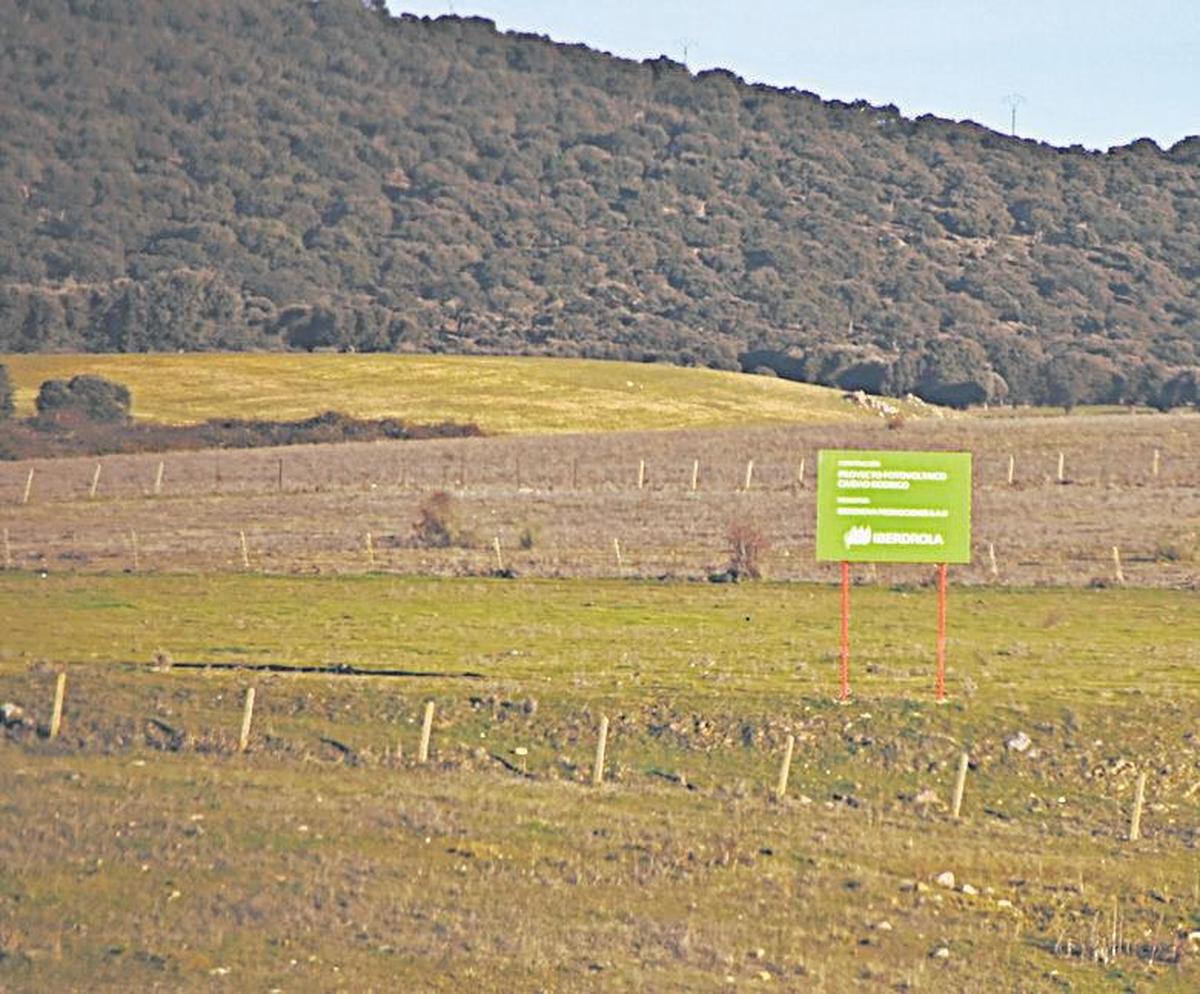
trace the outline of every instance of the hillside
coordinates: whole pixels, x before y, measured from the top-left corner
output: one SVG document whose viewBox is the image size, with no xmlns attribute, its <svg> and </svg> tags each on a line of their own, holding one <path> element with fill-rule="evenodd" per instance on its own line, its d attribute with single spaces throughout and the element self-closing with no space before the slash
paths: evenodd
<svg viewBox="0 0 1200 994">
<path fill-rule="evenodd" d="M 43 381 L 89 373 L 117 380 L 131 389 L 134 417 L 143 422 L 183 425 L 212 419 L 300 419 L 332 409 L 357 418 L 400 418 L 410 422 L 476 424 L 487 434 L 534 434 L 670 428 L 719 428 L 765 424 L 833 423 L 855 421 L 881 422 L 882 411 L 844 400 L 839 393 L 826 388 L 762 377 L 748 378 L 728 372 L 647 364 L 525 357 L 370 356 L 230 354 L 183 355 L 0 355 L 12 372 L 19 416 L 34 414 L 34 398 Z M 919 402 L 895 402 L 894 409 L 904 417 L 944 414 Z"/>
<path fill-rule="evenodd" d="M 980 401 L 1195 403 L 1200 355 L 1200 138 L 1164 151 L 1146 140 L 1102 154 L 1011 139 L 969 123 L 904 118 L 892 107 L 822 102 L 815 94 L 747 85 L 726 71 L 694 74 L 666 58 L 640 64 L 533 36 L 504 35 L 482 20 L 393 18 L 356 0 L 176 0 L 147 6 L 134 0 L 15 0 L 0 9 L 5 96 L 0 116 L 0 351 L 320 348 L 651 359 L 729 369 L 770 368 L 788 377 L 957 403 Z"/>
</svg>

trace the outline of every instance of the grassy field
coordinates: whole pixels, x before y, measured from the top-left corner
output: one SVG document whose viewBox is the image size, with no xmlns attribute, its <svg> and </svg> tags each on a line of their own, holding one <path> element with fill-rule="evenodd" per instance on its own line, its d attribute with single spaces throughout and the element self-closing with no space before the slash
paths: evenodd
<svg viewBox="0 0 1200 994">
<path fill-rule="evenodd" d="M 52 575 L 0 574 L 2 695 L 45 725 L 56 671 L 69 673 L 64 733 L 52 743 L 23 724 L 0 739 L 0 990 L 552 990 L 1195 991 L 1200 980 L 1188 934 L 1200 928 L 1200 880 L 1196 862 L 1199 768 L 1194 717 L 1200 698 L 1200 614 L 1192 591 L 971 589 L 951 591 L 950 702 L 932 703 L 933 594 L 925 589 L 868 587 L 854 591 L 854 702 L 836 705 L 837 590 L 828 586 L 333 577 Z M 184 663 L 331 664 L 412 671 L 406 679 L 186 669 Z M 599 715 L 613 720 L 604 787 L 588 785 Z M 1150 776 L 1142 841 L 1125 841 L 1134 780 Z M 964 749 L 972 761 L 961 822 L 946 813 L 957 759 Z M 413 762 L 424 701 L 437 702 L 431 764 Z M 244 689 L 258 689 L 255 729 L 246 755 L 235 750 Z M 771 798 L 785 735 L 798 740 L 788 798 Z M 161 650 L 176 661 L 169 671 L 150 666 Z"/>
<path fill-rule="evenodd" d="M 93 372 L 129 386 L 136 418 L 172 423 L 186 423 L 221 417 L 295 419 L 332 409 L 361 418 L 398 417 L 413 421 L 474 423 L 489 434 L 519 434 L 723 426 L 796 422 L 848 421 L 879 417 L 842 400 L 840 391 L 767 377 L 651 364 L 544 358 L 304 354 L 199 354 L 177 355 L 0 355 L 16 383 L 18 414 L 31 414 L 38 387 L 46 380 Z M 896 404 L 911 415 L 928 412 L 924 405 Z"/>
<path fill-rule="evenodd" d="M 297 417 L 331 407 L 356 415 L 473 421 L 504 437 L 53 460 L 0 464 L 4 565 L 0 575 L 0 699 L 24 710 L 0 729 L 0 991 L 604 991 L 1181 992 L 1200 990 L 1200 755 L 1195 718 L 1200 700 L 1200 419 L 1196 415 L 910 419 L 898 431 L 832 392 L 763 378 L 631 364 L 428 357 L 252 356 L 8 357 L 26 411 L 41 380 L 93 371 L 131 385 L 139 417 L 179 422 L 212 416 Z M 919 567 L 855 571 L 852 702 L 836 703 L 838 592 L 812 557 L 812 470 L 819 447 L 959 449 L 974 453 L 976 563 L 952 571 L 948 703 L 933 702 L 935 595 Z M 723 585 L 689 581 L 723 565 L 731 522 L 761 530 L 769 582 Z M 410 541 L 421 503 L 446 490 L 465 546 L 430 550 Z M 62 735 L 46 735 L 57 673 L 69 676 Z M 590 784 L 600 717 L 612 724 L 603 786 Z M 437 705 L 430 763 L 415 760 L 425 702 Z M 244 694 L 253 686 L 258 700 L 248 751 L 237 749 Z M 1135 785 L 1146 775 L 1142 839 L 1127 839 Z M 797 744 L 787 797 L 773 794 L 787 736 Z M 949 813 L 957 763 L 970 756 L 962 818 Z M 489 579 L 497 538 L 520 579 Z M 1114 582 L 1112 546 L 1121 548 L 1127 587 Z"/>
</svg>

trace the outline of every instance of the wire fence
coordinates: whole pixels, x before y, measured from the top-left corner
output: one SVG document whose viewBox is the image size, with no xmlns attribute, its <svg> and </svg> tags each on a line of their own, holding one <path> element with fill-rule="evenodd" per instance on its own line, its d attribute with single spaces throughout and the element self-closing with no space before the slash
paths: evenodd
<svg viewBox="0 0 1200 994">
<path fill-rule="evenodd" d="M 529 444 L 510 452 L 486 452 L 486 445 L 502 440 L 481 440 L 472 452 L 468 440 L 453 448 L 414 443 L 347 444 L 343 459 L 327 446 L 298 446 L 287 449 L 187 452 L 165 455 L 145 454 L 0 463 L 0 505 L 23 506 L 33 503 L 181 496 L 288 495 L 335 490 L 394 488 L 402 491 L 457 490 L 537 493 L 682 492 L 788 492 L 814 486 L 817 450 L 797 453 L 785 462 L 768 458 L 639 458 L 602 451 L 591 458 L 541 451 Z M 1189 451 L 1173 457 L 1159 448 L 1145 448 L 1136 453 L 1064 449 L 975 457 L 974 487 L 1029 488 L 1053 484 L 1092 487 L 1200 487 L 1200 463 Z"/>
<path fill-rule="evenodd" d="M 814 561 L 815 447 L 779 453 L 779 442 L 749 453 L 684 445 L 676 437 L 668 447 L 649 435 L 613 441 L 496 439 L 177 453 L 38 461 L 0 466 L 3 568 L 150 571 L 360 572 L 705 579 L 727 567 L 730 523 L 747 521 L 762 533 L 759 567 L 765 576 L 782 580 L 831 580 L 831 567 Z M 955 582 L 1028 584 L 1077 583 L 1173 586 L 1197 584 L 1195 525 L 1200 521 L 1200 464 L 1186 447 L 1139 446 L 1116 453 L 1084 445 L 975 455 L 974 562 L 953 570 Z M 459 520 L 458 538 L 447 548 L 429 547 L 415 538 L 412 526 L 424 501 L 438 491 L 451 495 Z M 924 583 L 927 569 L 869 565 L 855 568 L 856 582 Z"/>
<path fill-rule="evenodd" d="M 1148 765 L 1115 755 L 1095 770 L 1086 800 L 1073 767 L 1025 770 L 1005 757 L 1022 755 L 1031 745 L 1019 735 L 977 737 L 972 746 L 940 731 L 903 735 L 889 755 L 862 752 L 861 730 L 850 736 L 844 714 L 806 707 L 778 715 L 738 716 L 621 709 L 613 714 L 579 701 L 546 717 L 535 698 L 509 699 L 482 684 L 472 692 L 447 689 L 434 697 L 390 691 L 370 704 L 353 691 L 370 672 L 356 672 L 345 697 L 327 682 L 319 704 L 291 681 L 298 676 L 346 677 L 347 671 L 326 667 L 271 667 L 237 664 L 174 664 L 165 656 L 152 665 L 124 669 L 122 688 L 136 696 L 131 710 L 113 709 L 111 681 L 104 668 L 81 666 L 28 674 L 13 688 L 27 706 L 6 701 L 0 714 L 0 743 L 61 752 L 157 751 L 232 756 L 251 754 L 286 762 L 322 760 L 355 766 L 505 772 L 530 781 L 566 781 L 597 788 L 612 781 L 630 787 L 659 782 L 718 797 L 752 793 L 775 802 L 812 800 L 807 793 L 853 807 L 884 804 L 883 796 L 857 797 L 844 783 L 847 769 L 888 769 L 893 782 L 909 783 L 913 793 L 887 800 L 887 807 L 908 806 L 922 816 L 960 817 L 972 769 L 968 816 L 979 817 L 979 797 L 994 793 L 997 781 L 1026 780 L 1030 786 L 1069 783 L 1075 790 L 1074 803 L 1089 832 L 1136 843 L 1146 832 L 1185 845 L 1194 845 L 1195 827 L 1160 818 L 1144 824 Z M 1197 789 L 1191 769 L 1151 766 L 1155 769 L 1152 798 L 1189 803 Z M 477 674 L 376 673 L 375 677 L 420 676 L 452 680 Z M 861 714 L 863 730 L 873 715 Z"/>
</svg>

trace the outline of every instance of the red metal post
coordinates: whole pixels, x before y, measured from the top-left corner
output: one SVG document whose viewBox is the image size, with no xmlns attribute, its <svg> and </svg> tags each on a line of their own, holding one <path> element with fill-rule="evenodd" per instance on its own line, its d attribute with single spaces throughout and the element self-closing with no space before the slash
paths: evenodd
<svg viewBox="0 0 1200 994">
<path fill-rule="evenodd" d="M 840 700 L 844 702 L 849 700 L 850 694 L 850 651 L 849 628 L 850 604 L 850 565 L 848 561 L 841 561 L 841 636 L 840 659 Z"/>
<path fill-rule="evenodd" d="M 938 598 L 937 621 L 937 657 L 936 698 L 939 703 L 944 701 L 946 696 L 945 681 L 946 621 L 947 609 L 947 564 L 943 563 L 938 565 Z"/>
</svg>

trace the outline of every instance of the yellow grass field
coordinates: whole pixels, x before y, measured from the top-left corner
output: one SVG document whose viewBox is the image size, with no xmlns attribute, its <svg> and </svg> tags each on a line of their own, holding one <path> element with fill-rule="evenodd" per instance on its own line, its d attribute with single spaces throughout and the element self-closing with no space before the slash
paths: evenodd
<svg viewBox="0 0 1200 994">
<path fill-rule="evenodd" d="M 190 423 L 217 417 L 295 419 L 333 409 L 359 418 L 398 417 L 417 422 L 472 422 L 490 434 L 529 434 L 665 428 L 701 428 L 800 422 L 814 423 L 880 418 L 842 399 L 840 391 L 766 377 L 661 365 L 572 359 L 391 355 L 201 353 L 140 355 L 0 355 L 16 384 L 18 415 L 30 415 L 39 385 L 46 380 L 93 372 L 129 386 L 137 419 L 170 423 Z M 896 403 L 907 414 L 919 413 L 908 405 Z"/>
</svg>

